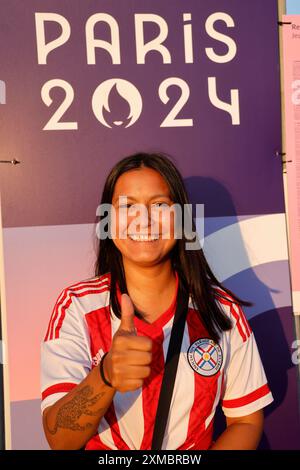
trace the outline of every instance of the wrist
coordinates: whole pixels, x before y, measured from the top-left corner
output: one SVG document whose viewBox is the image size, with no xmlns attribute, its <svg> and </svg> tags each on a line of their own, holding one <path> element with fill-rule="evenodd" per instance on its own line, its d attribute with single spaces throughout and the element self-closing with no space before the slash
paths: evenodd
<svg viewBox="0 0 300 470">
<path fill-rule="evenodd" d="M 108 352 L 102 356 L 102 357 L 99 364 L 100 375 L 102 380 L 105 384 L 106 385 L 112 388 L 113 388 L 113 384 L 112 386 L 110 379 L 110 376 L 107 371 L 107 366 L 106 368 L 107 363 L 105 359 L 108 354 Z"/>
</svg>

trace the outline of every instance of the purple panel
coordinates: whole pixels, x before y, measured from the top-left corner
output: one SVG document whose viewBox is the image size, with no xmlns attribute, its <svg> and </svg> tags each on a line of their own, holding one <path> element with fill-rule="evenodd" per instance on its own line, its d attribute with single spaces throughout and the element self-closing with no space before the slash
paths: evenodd
<svg viewBox="0 0 300 470">
<path fill-rule="evenodd" d="M 113 164 L 126 154 L 141 150 L 162 150 L 174 155 L 180 169 L 185 177 L 193 177 L 189 184 L 199 199 L 204 194 L 207 207 L 206 216 L 223 216 L 284 212 L 281 164 L 274 154 L 281 146 L 279 69 L 278 65 L 277 0 L 249 0 L 241 5 L 241 1 L 199 0 L 151 0 L 90 2 L 51 0 L 12 0 L 1 4 L 0 54 L 1 78 L 7 85 L 7 105 L 0 105 L 0 138 L 3 158 L 17 158 L 23 162 L 17 166 L 1 165 L 0 181 L 3 201 L 3 227 L 81 223 L 93 222 L 105 176 Z M 140 91 L 143 101 L 143 109 L 140 118 L 130 127 L 114 126 L 111 130 L 98 122 L 91 109 L 91 98 L 96 87 L 105 80 L 118 77 L 132 82 Z M 103 50 L 96 50 L 96 65 L 87 65 L 85 39 L 85 23 L 90 16 L 98 12 L 107 12 L 117 20 L 120 29 L 121 47 L 121 65 L 112 65 L 109 54 Z M 135 54 L 134 13 L 154 13 L 162 16 L 168 24 L 169 33 L 165 43 L 171 54 L 172 64 L 163 64 L 160 53 L 152 52 L 146 56 L 146 64 L 137 64 Z M 49 54 L 47 65 L 37 65 L 34 12 L 53 12 L 65 16 L 71 26 L 71 38 L 66 44 Z M 46 81 L 57 78 L 68 81 L 74 89 L 75 98 L 62 120 L 78 121 L 79 130 L 47 131 L 41 130 L 62 101 L 64 94 L 60 89 L 52 90 L 53 105 L 49 108 L 41 101 L 41 89 Z M 167 77 L 178 77 L 186 81 L 190 89 L 190 98 L 179 114 L 177 118 L 194 118 L 194 127 L 160 128 L 161 123 L 181 95 L 177 87 L 169 88 L 170 102 L 165 106 L 158 97 L 158 87 Z M 232 15 L 235 28 L 227 28 L 223 22 L 216 22 L 216 28 L 236 40 L 237 54 L 231 62 L 223 64 L 211 62 L 205 54 L 205 47 L 213 47 L 217 53 L 224 54 L 228 50 L 225 45 L 209 37 L 205 30 L 205 22 L 209 15 L 219 11 Z M 239 89 L 241 125 L 233 126 L 229 114 L 213 107 L 208 98 L 208 77 L 216 77 L 218 96 L 227 102 L 230 98 L 230 89 Z M 192 13 L 194 63 L 186 64 L 184 60 L 183 31 L 183 13 Z M 112 116 L 105 116 L 110 121 L 125 119 L 129 105 L 116 95 L 110 97 Z M 48 23 L 46 27 L 46 40 L 54 39 L 60 32 L 59 26 Z M 108 28 L 98 24 L 95 29 L 97 38 L 109 39 Z M 158 27 L 148 24 L 145 28 L 146 40 L 157 36 Z"/>
<path fill-rule="evenodd" d="M 12 450 L 49 450 L 49 446 L 45 437 L 42 424 L 41 407 L 41 403 L 40 398 L 36 400 L 26 400 L 11 403 L 11 418 L 12 440 Z"/>
</svg>

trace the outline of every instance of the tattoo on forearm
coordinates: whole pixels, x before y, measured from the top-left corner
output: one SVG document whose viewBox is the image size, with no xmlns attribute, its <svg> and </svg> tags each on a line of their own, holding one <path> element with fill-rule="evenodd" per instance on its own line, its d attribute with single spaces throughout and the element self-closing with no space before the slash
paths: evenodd
<svg viewBox="0 0 300 470">
<path fill-rule="evenodd" d="M 81 425 L 77 422 L 82 415 L 96 416 L 104 409 L 102 408 L 92 412 L 88 407 L 95 405 L 100 398 L 106 393 L 103 392 L 93 396 L 93 388 L 88 385 L 80 389 L 72 399 L 60 407 L 56 417 L 54 428 L 51 430 L 47 421 L 47 415 L 45 420 L 47 429 L 51 435 L 55 435 L 59 427 L 76 431 L 83 431 L 93 426 L 93 424 L 88 422 L 84 425 Z"/>
</svg>

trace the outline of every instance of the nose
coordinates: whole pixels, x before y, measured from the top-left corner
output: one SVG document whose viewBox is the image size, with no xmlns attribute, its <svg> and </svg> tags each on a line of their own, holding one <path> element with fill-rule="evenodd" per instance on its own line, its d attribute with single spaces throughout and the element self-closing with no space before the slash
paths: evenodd
<svg viewBox="0 0 300 470">
<path fill-rule="evenodd" d="M 137 225 L 139 225 L 141 229 L 144 228 L 148 228 L 149 224 L 151 227 L 151 213 L 149 209 L 146 205 L 141 205 L 140 212 L 139 222 L 141 222 Z"/>
<path fill-rule="evenodd" d="M 152 216 L 151 211 L 151 207 L 149 207 L 145 204 L 136 204 L 129 210 L 132 216 L 133 216 L 133 222 L 137 231 L 142 232 L 147 230 L 147 234 L 149 230 L 149 227 L 152 231 L 152 227 L 156 227 L 156 224 L 154 219 Z M 131 213 L 131 209 L 132 209 L 132 213 Z"/>
</svg>

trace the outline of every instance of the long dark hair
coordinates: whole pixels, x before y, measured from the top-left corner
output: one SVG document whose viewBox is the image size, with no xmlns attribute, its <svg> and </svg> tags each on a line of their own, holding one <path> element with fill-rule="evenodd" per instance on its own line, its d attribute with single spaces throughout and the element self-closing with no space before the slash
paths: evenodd
<svg viewBox="0 0 300 470">
<path fill-rule="evenodd" d="M 220 338 L 220 332 L 231 329 L 232 325 L 230 319 L 216 301 L 219 295 L 213 286 L 218 287 L 229 294 L 238 305 L 251 306 L 251 302 L 242 300 L 219 282 L 211 270 L 208 264 L 202 249 L 190 250 L 185 250 L 185 243 L 191 241 L 186 239 L 184 231 L 182 231 L 182 238 L 178 239 L 170 254 L 173 269 L 177 271 L 181 285 L 191 296 L 192 302 L 209 334 L 214 341 L 218 342 Z M 122 174 L 130 170 L 146 167 L 153 169 L 162 175 L 169 187 L 171 199 L 183 208 L 189 201 L 183 180 L 178 170 L 167 155 L 162 153 L 138 153 L 124 158 L 113 167 L 107 178 L 102 195 L 101 204 L 111 204 L 115 186 L 118 179 Z M 120 252 L 110 237 L 103 239 L 99 239 L 97 258 L 95 265 L 95 276 L 110 273 L 110 305 L 117 318 L 121 317 L 121 312 L 116 290 L 116 281 L 122 293 L 128 293 L 127 289 L 122 257 Z M 194 221 L 191 216 L 192 231 L 196 232 Z"/>
</svg>

